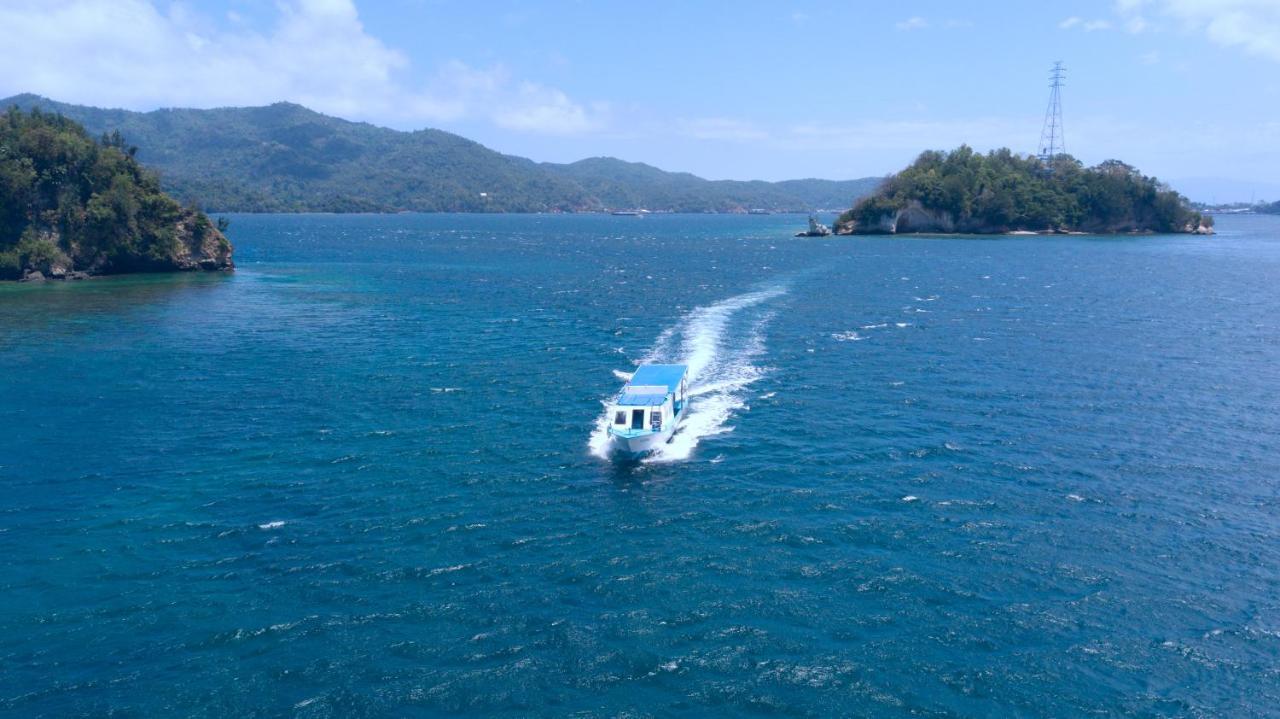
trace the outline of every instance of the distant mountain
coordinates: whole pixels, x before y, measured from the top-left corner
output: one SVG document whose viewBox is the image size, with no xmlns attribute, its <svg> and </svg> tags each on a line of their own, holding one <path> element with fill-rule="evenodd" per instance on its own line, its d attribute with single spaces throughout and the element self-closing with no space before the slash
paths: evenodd
<svg viewBox="0 0 1280 719">
<path fill-rule="evenodd" d="M 403 209 L 425 211 L 537 211 L 591 207 L 592 201 L 579 187 L 541 171 L 535 162 L 498 153 L 458 136 L 435 130 L 401 132 L 325 116 L 295 104 L 279 103 L 265 107 L 200 110 L 176 109 L 141 113 L 64 104 L 31 95 L 22 95 L 0 102 L 3 106 L 40 107 L 80 122 L 94 135 L 119 130 L 130 144 L 139 146 L 138 159 L 160 172 L 163 187 L 182 201 L 195 201 L 212 211 L 393 211 Z"/>
<path fill-rule="evenodd" d="M 119 131 L 138 151 L 137 158 L 160 173 L 163 189 L 185 202 L 196 202 L 210 211 L 283 212 L 306 211 L 389 211 L 530 212 L 646 208 L 652 210 L 732 212 L 760 208 L 777 211 L 843 207 L 876 188 L 878 178 L 848 181 L 800 180 L 779 183 L 706 180 L 686 173 L 671 173 L 646 165 L 609 158 L 594 158 L 566 165 L 542 163 L 499 153 L 459 136 L 435 129 L 406 132 L 330 117 L 289 102 L 262 107 L 207 109 L 166 109 L 143 113 L 67 104 L 28 94 L 0 100 L 0 107 L 38 108 L 74 119 L 95 135 Z"/>
<path fill-rule="evenodd" d="M 667 172 L 646 164 L 629 162 L 607 157 L 596 157 L 568 164 L 543 163 L 542 167 L 550 173 L 573 181 L 606 207 L 664 209 L 685 212 L 715 211 L 730 212 L 757 208 L 778 211 L 801 211 L 847 207 L 853 200 L 872 193 L 881 181 L 881 177 L 846 181 L 807 179 L 773 183 L 760 181 L 707 180 L 688 173 Z"/>
<path fill-rule="evenodd" d="M 1212 205 L 1218 205 L 1236 203 L 1254 203 L 1280 199 L 1280 182 L 1206 177 L 1192 177 L 1168 180 L 1169 184 L 1191 200 Z"/>
<path fill-rule="evenodd" d="M 814 178 L 782 181 L 774 184 L 779 188 L 805 200 L 809 207 L 839 210 L 849 207 L 856 200 L 874 193 L 885 181 L 886 177 L 870 177 L 853 180 L 835 181 Z"/>
</svg>

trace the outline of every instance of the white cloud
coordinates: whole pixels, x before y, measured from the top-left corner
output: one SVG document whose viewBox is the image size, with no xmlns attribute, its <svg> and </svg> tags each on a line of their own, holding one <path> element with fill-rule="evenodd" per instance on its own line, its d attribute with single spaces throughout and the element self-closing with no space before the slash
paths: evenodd
<svg viewBox="0 0 1280 719">
<path fill-rule="evenodd" d="M 1132 34 L 1138 34 L 1144 32 L 1148 27 L 1148 22 L 1142 15 L 1133 15 L 1125 20 L 1125 30 Z"/>
<path fill-rule="evenodd" d="M 504 128 L 554 134 L 576 134 L 598 129 L 603 125 L 603 119 L 608 113 L 607 105 L 597 104 L 590 110 L 572 101 L 562 91 L 529 82 L 521 82 L 517 93 L 509 101 L 509 105 L 497 109 L 492 116 L 495 123 Z"/>
<path fill-rule="evenodd" d="M 1078 28 L 1086 32 L 1092 32 L 1104 30 L 1110 30 L 1113 26 L 1111 21 L 1104 19 L 1086 20 L 1077 16 L 1071 16 L 1060 22 L 1057 26 L 1061 29 L 1068 30 Z"/>
<path fill-rule="evenodd" d="M 1256 56 L 1280 62 L 1280 1 L 1274 0 L 1118 0 L 1116 5 L 1117 13 L 1126 20 L 1126 29 L 1132 32 L 1139 32 L 1149 28 L 1147 14 L 1153 14 L 1171 19 L 1183 29 L 1203 33 L 1214 43 L 1228 47 L 1236 47 Z"/>
<path fill-rule="evenodd" d="M 5 0 L 0 3 L 0 28 L 4 28 L 6 49 L 0 55 L 0 95 L 31 91 L 64 101 L 137 109 L 167 106 L 198 107 L 265 104 L 287 99 L 326 113 L 399 125 L 413 125 L 478 117 L 521 131 L 562 133 L 588 131 L 602 125 L 603 113 L 574 102 L 560 90 L 526 82 L 515 82 L 501 65 L 479 70 L 456 60 L 440 67 L 424 81 L 414 81 L 408 57 L 365 31 L 352 0 L 280 0 L 274 25 L 265 31 L 248 31 L 237 14 L 227 16 L 234 28 L 221 30 L 218 23 L 176 2 L 163 10 L 150 0 Z"/>
<path fill-rule="evenodd" d="M 934 23 L 923 17 L 919 16 L 913 16 L 905 20 L 895 23 L 895 28 L 900 31 L 907 31 L 920 30 L 935 26 L 943 27 L 951 29 L 962 29 L 974 27 L 974 23 L 970 20 L 959 18 L 951 18 L 938 21 Z"/>
<path fill-rule="evenodd" d="M 1030 138 L 1033 132 L 1038 132 L 1039 122 L 1036 118 L 1008 118 L 990 117 L 931 121 L 909 120 L 876 120 L 843 125 L 808 123 L 791 126 L 785 136 L 779 138 L 779 145 L 796 150 L 852 151 L 891 150 L 917 152 L 923 149 L 950 149 L 965 143 L 981 150 L 1017 144 L 1018 138 Z M 1022 144 L 1030 146 L 1034 141 L 1033 137 Z"/>
<path fill-rule="evenodd" d="M 739 142 L 762 140 L 768 138 L 769 134 L 752 123 L 730 118 L 714 117 L 681 120 L 677 125 L 677 132 L 686 136 L 702 140 L 732 141 Z"/>
</svg>

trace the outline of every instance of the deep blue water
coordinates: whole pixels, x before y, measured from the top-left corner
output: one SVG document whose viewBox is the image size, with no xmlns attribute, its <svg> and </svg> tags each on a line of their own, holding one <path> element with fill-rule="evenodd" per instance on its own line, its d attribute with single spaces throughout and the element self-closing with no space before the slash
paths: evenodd
<svg viewBox="0 0 1280 719">
<path fill-rule="evenodd" d="M 315 216 L 232 216 L 239 269 L 234 275 L 137 277 L 0 288 L 0 714 L 8 716 L 416 716 L 455 715 L 1278 716 L 1280 700 L 1280 217 L 1221 217 L 1218 237 L 791 239 L 803 217 Z M 591 453 L 602 404 L 637 360 L 688 360 L 696 369 L 694 410 L 668 452 L 636 467 L 616 467 Z"/>
</svg>

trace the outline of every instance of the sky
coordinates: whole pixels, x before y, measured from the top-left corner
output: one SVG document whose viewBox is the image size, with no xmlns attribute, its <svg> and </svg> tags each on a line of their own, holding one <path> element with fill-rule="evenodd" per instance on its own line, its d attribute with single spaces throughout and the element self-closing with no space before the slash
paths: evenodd
<svg viewBox="0 0 1280 719">
<path fill-rule="evenodd" d="M 260 105 L 287 99 L 335 116 L 404 130 L 433 127 L 455 132 L 506 153 L 560 163 L 603 154 L 715 179 L 855 178 L 892 173 L 926 149 L 1009 147 L 1019 152 L 1036 152 L 1048 96 L 1048 68 L 1059 59 L 1068 67 L 1063 97 L 1066 150 L 1089 164 L 1116 157 L 1170 182 L 1194 199 L 1217 201 L 1280 198 L 1280 0 L 916 1 L 631 2 L 475 0 L 0 0 L 0 97 L 31 91 L 64 102 L 133 109 Z"/>
</svg>

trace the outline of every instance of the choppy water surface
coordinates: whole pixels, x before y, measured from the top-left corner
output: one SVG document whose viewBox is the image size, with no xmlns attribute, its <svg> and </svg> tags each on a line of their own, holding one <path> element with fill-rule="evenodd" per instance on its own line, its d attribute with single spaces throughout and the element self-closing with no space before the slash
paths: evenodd
<svg viewBox="0 0 1280 719">
<path fill-rule="evenodd" d="M 232 276 L 136 277 L 0 290 L 0 714 L 16 716 L 748 715 L 1003 716 L 1277 716 L 1280 694 L 1280 218 L 1224 217 L 1217 238 L 791 239 L 803 217 L 407 216 L 234 216 L 240 270 Z M 640 360 L 689 362 L 696 398 L 681 432 L 664 452 L 637 466 L 616 467 L 600 458 L 602 404 Z"/>
</svg>

